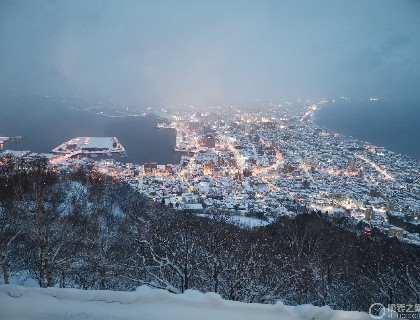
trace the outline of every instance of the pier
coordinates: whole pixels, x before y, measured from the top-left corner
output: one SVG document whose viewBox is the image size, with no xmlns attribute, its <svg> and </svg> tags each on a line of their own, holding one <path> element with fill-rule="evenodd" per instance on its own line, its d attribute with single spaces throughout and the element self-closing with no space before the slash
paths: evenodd
<svg viewBox="0 0 420 320">
<path fill-rule="evenodd" d="M 17 142 L 22 140 L 25 138 L 22 136 L 14 136 L 8 137 L 4 136 L 0 136 L 0 150 L 3 150 L 4 146 L 4 142 L 9 141 L 13 142 Z"/>
<path fill-rule="evenodd" d="M 0 150 L 3 150 L 4 144 L 4 142 L 9 140 L 11 138 L 9 137 L 0 137 Z"/>
<path fill-rule="evenodd" d="M 125 149 L 121 144 L 116 137 L 77 137 L 68 141 L 57 147 L 52 150 L 53 153 L 59 155 L 49 162 L 54 163 L 60 163 L 64 162 L 69 159 L 78 155 L 89 155 L 93 156 L 101 154 L 106 154 L 110 157 L 112 153 L 117 153 L 126 156 L 128 156 Z"/>
<path fill-rule="evenodd" d="M 9 137 L 9 141 L 16 142 L 23 140 L 24 138 L 23 136 L 17 135 L 19 136 L 15 136 Z"/>
</svg>

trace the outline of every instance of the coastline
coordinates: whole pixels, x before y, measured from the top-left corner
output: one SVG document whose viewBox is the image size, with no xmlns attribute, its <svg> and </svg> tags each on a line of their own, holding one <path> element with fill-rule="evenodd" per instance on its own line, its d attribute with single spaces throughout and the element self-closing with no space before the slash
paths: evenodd
<svg viewBox="0 0 420 320">
<path fill-rule="evenodd" d="M 159 115 L 138 112 L 138 114 L 121 112 L 117 113 L 104 110 L 89 110 L 82 108 L 70 101 L 66 102 L 57 99 L 31 96 L 22 98 L 8 97 L 0 100 L 5 107 L 0 122 L 1 134 L 7 137 L 22 136 L 26 137 L 20 141 L 4 141 L 2 146 L 4 150 L 12 150 L 21 151 L 30 150 L 36 153 L 48 153 L 61 144 L 77 136 L 100 137 L 117 137 L 126 150 L 129 156 L 117 161 L 142 164 L 153 161 L 160 163 L 179 163 L 181 156 L 172 150 L 176 144 L 176 129 L 157 130 L 156 126 L 160 119 Z"/>
<path fill-rule="evenodd" d="M 372 116 L 379 109 L 383 108 L 387 110 L 394 108 L 392 103 L 375 100 L 373 101 L 336 101 L 318 105 L 316 110 L 312 112 L 310 118 L 313 124 L 317 127 L 330 132 L 336 133 L 342 136 L 354 139 L 373 146 L 381 148 L 415 159 L 420 159 L 420 147 L 416 148 L 415 135 L 405 134 L 406 131 L 393 129 L 394 123 L 380 118 L 381 112 L 377 118 Z M 415 129 L 411 123 L 397 123 L 402 127 Z M 359 112 L 361 108 L 368 113 L 372 113 L 368 119 L 363 119 L 367 114 Z M 348 111 L 351 110 L 357 109 L 355 112 Z M 420 136 L 420 128 L 418 133 Z M 378 130 L 380 127 L 382 131 Z"/>
</svg>

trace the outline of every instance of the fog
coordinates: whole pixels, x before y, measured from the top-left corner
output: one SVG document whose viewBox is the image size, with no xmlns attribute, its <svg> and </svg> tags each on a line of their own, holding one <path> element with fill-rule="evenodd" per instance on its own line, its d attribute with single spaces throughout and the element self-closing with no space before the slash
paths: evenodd
<svg viewBox="0 0 420 320">
<path fill-rule="evenodd" d="M 20 1 L 0 0 L 0 92 L 4 94 L 30 94 L 71 95 L 95 99 L 108 99 L 129 104 L 171 105 L 185 102 L 202 105 L 221 103 L 241 103 L 256 99 L 271 100 L 344 96 L 356 97 L 417 98 L 420 94 L 420 1 L 355 0 L 307 1 L 230 0 L 200 1 L 142 1 L 64 0 L 60 1 L 34 0 Z"/>
</svg>

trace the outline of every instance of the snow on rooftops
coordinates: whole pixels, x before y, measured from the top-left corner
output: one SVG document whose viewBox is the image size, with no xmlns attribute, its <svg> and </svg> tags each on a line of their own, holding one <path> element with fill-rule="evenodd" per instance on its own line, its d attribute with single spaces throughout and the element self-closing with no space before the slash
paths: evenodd
<svg viewBox="0 0 420 320">
<path fill-rule="evenodd" d="M 60 153 L 69 153 L 77 151 L 86 152 L 90 152 L 94 153 L 99 152 L 124 152 L 125 150 L 121 144 L 116 137 L 76 137 L 62 144 L 53 150 L 53 152 Z"/>
<path fill-rule="evenodd" d="M 30 151 L 24 151 L 8 150 L 4 150 L 3 149 L 2 154 L 7 155 L 14 156 L 12 157 L 17 157 L 17 158 L 25 156 L 31 153 Z"/>
</svg>

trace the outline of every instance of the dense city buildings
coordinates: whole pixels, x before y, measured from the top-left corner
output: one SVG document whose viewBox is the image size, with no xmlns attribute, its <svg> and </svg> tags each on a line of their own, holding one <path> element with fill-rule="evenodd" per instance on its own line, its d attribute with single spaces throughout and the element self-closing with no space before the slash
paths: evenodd
<svg viewBox="0 0 420 320">
<path fill-rule="evenodd" d="M 419 161 L 349 137 L 343 136 L 317 126 L 313 121 L 313 114 L 325 101 L 293 107 L 287 104 L 259 108 L 258 113 L 231 107 L 224 108 L 214 107 L 203 113 L 193 108 L 175 112 L 164 110 L 158 114 L 164 120 L 157 128 L 174 128 L 177 132 L 175 151 L 184 153 L 180 163 L 170 164 L 152 162 L 144 164 L 121 163 L 111 159 L 91 159 L 80 157 L 89 153 L 126 152 L 116 138 L 76 138 L 53 150 L 52 154 L 44 155 L 57 170 L 71 170 L 83 164 L 93 164 L 100 172 L 108 174 L 118 181 L 125 180 L 135 189 L 156 201 L 175 209 L 200 214 L 211 214 L 215 212 L 224 212 L 247 224 L 260 225 L 269 223 L 284 215 L 294 215 L 311 210 L 318 210 L 325 213 L 340 215 L 354 223 L 361 223 L 361 231 L 368 235 L 374 230 L 398 237 L 407 242 L 420 244 L 420 182 Z M 13 152 L 15 156 L 34 157 L 31 153 Z M 97 145 L 97 149 L 87 148 L 89 144 Z"/>
</svg>

